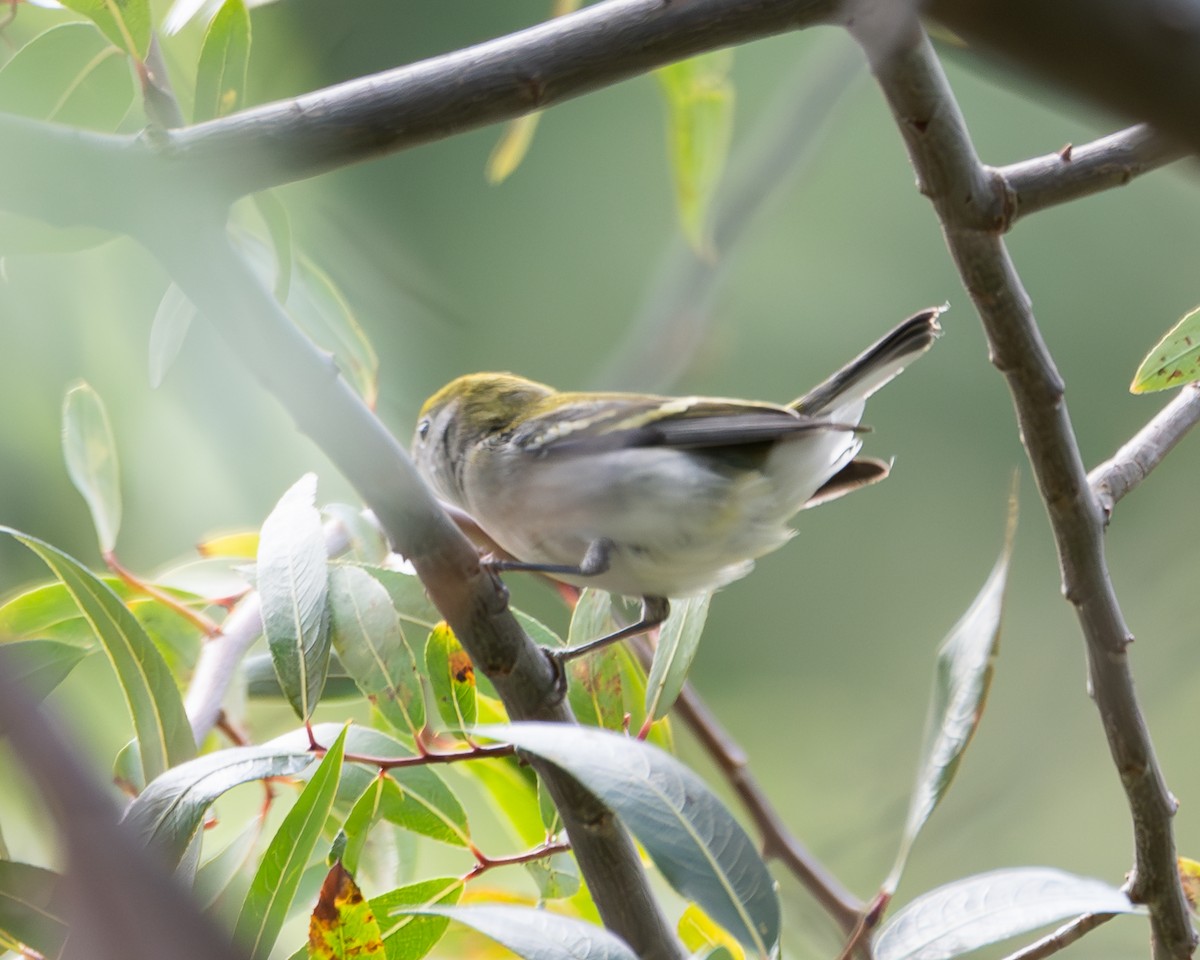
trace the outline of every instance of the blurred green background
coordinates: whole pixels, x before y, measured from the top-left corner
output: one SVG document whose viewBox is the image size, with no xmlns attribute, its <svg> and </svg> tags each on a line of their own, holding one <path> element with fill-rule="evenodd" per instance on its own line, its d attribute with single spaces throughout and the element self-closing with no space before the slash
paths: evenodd
<svg viewBox="0 0 1200 960">
<path fill-rule="evenodd" d="M 1022 508 L 1000 659 L 986 717 L 947 801 L 917 845 L 900 899 L 960 876 L 1006 865 L 1049 864 L 1120 883 L 1132 859 L 1129 816 L 1085 682 L 1083 650 L 1000 375 L 989 365 L 985 340 L 879 93 L 863 70 L 813 136 L 811 152 L 734 247 L 719 251 L 722 273 L 708 326 L 675 390 L 787 401 L 812 385 L 911 311 L 949 300 L 943 341 L 868 408 L 866 453 L 897 459 L 888 483 L 797 518 L 798 537 L 716 598 L 692 679 L 748 752 L 754 769 L 797 834 L 859 895 L 868 895 L 887 872 L 899 835 L 920 738 L 935 648 L 982 584 L 1001 546 L 1007 486 L 1019 468 Z M 482 129 L 281 190 L 303 249 L 335 277 L 382 356 L 380 414 L 407 443 L 420 400 L 456 374 L 477 369 L 508 369 L 564 387 L 594 386 L 654 283 L 678 231 L 665 148 L 664 111 L 656 81 L 646 76 L 553 108 L 544 116 L 528 159 L 504 185 L 490 186 L 482 173 L 499 128 Z M 282 492 L 307 469 L 320 473 L 321 500 L 354 499 L 344 480 L 247 376 L 231 346 L 198 321 L 162 387 L 152 391 L 147 378 L 147 332 L 168 280 L 149 253 L 123 240 L 77 255 L 5 258 L 0 283 L 0 521 L 55 543 L 89 563 L 99 563 L 87 510 L 68 482 L 59 447 L 60 400 L 71 381 L 85 377 L 106 400 L 121 451 L 126 511 L 118 552 L 128 566 L 150 573 L 215 531 L 257 526 Z M 1181 165 L 1018 224 L 1009 245 L 1062 375 L 1084 458 L 1092 466 L 1122 444 L 1168 398 L 1127 394 L 1136 365 L 1164 331 L 1199 301 L 1200 195 L 1188 166 Z M 1192 592 L 1200 565 L 1189 513 L 1200 465 L 1200 437 L 1183 445 L 1117 512 L 1107 540 L 1113 580 L 1137 642 L 1131 652 L 1140 695 L 1170 786 L 1183 804 L 1177 822 L 1181 852 L 1200 855 L 1200 769 L 1193 765 L 1198 659 Z M 261 103 L 464 46 L 544 19 L 546 2 L 287 1 L 255 10 L 250 99 Z M 1086 141 L 1123 125 L 947 49 L 946 66 L 983 160 L 1000 165 Z M 732 162 L 777 97 L 798 97 L 797 70 L 855 55 L 842 33 L 823 29 L 756 42 L 735 52 L 737 111 Z M 781 870 L 791 948 L 801 955 L 830 956 L 838 938 Z M 111 711 L 120 694 L 94 662 L 52 698 L 65 709 Z M 1145 923 L 1120 919 L 1087 939 L 1092 957 L 1145 953 Z M 0 594 L 45 575 L 31 555 L 0 541 Z M 561 628 L 567 617 L 547 590 L 514 582 L 515 601 Z M 101 758 L 111 756 L 128 731 L 93 729 L 84 734 Z M 22 8 L 12 36 L 35 27 L 43 12 Z M 195 52 L 195 24 L 167 48 Z M 684 735 L 682 753 L 707 773 L 704 759 Z"/>
</svg>

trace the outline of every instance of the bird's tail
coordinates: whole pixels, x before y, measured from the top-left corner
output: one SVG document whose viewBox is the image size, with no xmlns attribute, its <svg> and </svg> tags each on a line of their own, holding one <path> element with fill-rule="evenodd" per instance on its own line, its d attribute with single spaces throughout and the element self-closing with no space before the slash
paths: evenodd
<svg viewBox="0 0 1200 960">
<path fill-rule="evenodd" d="M 937 318 L 948 309 L 947 305 L 926 309 L 908 318 L 840 370 L 791 404 L 791 408 L 808 416 L 823 416 L 851 404 L 861 403 L 896 376 L 914 359 L 926 351 L 943 332 Z"/>
</svg>

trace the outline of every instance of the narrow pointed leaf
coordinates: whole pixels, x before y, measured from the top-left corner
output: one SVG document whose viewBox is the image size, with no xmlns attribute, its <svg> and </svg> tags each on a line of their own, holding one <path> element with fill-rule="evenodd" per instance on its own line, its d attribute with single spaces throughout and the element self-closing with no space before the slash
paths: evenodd
<svg viewBox="0 0 1200 960">
<path fill-rule="evenodd" d="M 61 0 L 64 6 L 89 18 L 111 42 L 137 60 L 144 61 L 148 51 L 151 33 L 151 14 L 149 0 Z"/>
<path fill-rule="evenodd" d="M 287 700 L 278 678 L 273 660 L 269 653 L 251 655 L 243 661 L 241 672 L 246 684 L 246 693 L 249 698 Z M 352 699 L 359 699 L 362 694 L 358 686 L 345 670 L 336 655 L 331 655 L 326 674 L 326 682 L 322 694 L 322 702 Z"/>
<path fill-rule="evenodd" d="M 332 810 L 341 774 L 345 736 L 345 730 L 334 742 L 272 839 L 252 883 L 235 926 L 234 938 L 249 951 L 252 960 L 265 960 L 269 956 L 295 897 L 324 825 Z"/>
<path fill-rule="evenodd" d="M 332 642 L 343 668 L 352 676 L 362 693 L 396 729 L 415 738 L 425 723 L 423 691 L 415 657 L 387 590 L 367 572 L 359 567 L 342 565 L 331 570 L 329 601 Z"/>
<path fill-rule="evenodd" d="M 350 873 L 337 861 L 329 871 L 321 888 L 317 904 L 310 917 L 308 957 L 314 960 L 384 960 L 385 950 L 378 922 Z"/>
<path fill-rule="evenodd" d="M 637 960 L 637 956 L 625 942 L 603 928 L 577 919 L 534 908 L 499 905 L 480 905 L 465 907 L 426 907 L 418 912 L 430 915 L 444 916 L 471 927 L 527 960 Z"/>
<path fill-rule="evenodd" d="M 1138 910 L 1119 889 L 1101 881 L 1077 876 L 1053 868 L 1027 867 L 990 872 L 945 885 L 916 898 L 881 929 L 874 942 L 874 956 L 879 960 L 944 960 L 1071 917 L 1091 913 L 1107 914 L 1132 913 Z"/>
<path fill-rule="evenodd" d="M 101 554 L 107 554 L 114 548 L 120 525 L 122 512 L 118 463 L 115 442 L 105 408 L 99 396 L 87 383 L 79 382 L 68 391 L 64 400 L 63 417 L 63 451 L 69 476 L 89 507 L 97 533 Z"/>
<path fill-rule="evenodd" d="M 419 960 L 429 952 L 443 936 L 449 922 L 447 918 L 403 913 L 403 908 L 456 904 L 463 893 L 463 881 L 459 878 L 444 877 L 426 880 L 403 886 L 370 900 L 370 906 L 381 928 L 388 960 Z"/>
<path fill-rule="evenodd" d="M 620 645 L 611 645 L 589 656 L 574 659 L 568 663 L 569 701 L 573 712 L 581 724 L 616 730 L 623 730 L 625 712 L 620 653 Z M 574 608 L 568 634 L 568 645 L 575 646 L 612 632 L 616 627 L 611 612 L 612 599 L 608 592 L 589 589 L 582 592 Z"/>
<path fill-rule="evenodd" d="M 0 532 L 8 533 L 35 552 L 64 584 L 93 630 L 113 666 L 125 697 L 137 736 L 142 767 L 150 779 L 195 755 L 195 744 L 179 692 L 164 660 L 133 614 L 106 585 L 72 558 L 46 543 L 6 527 L 0 527 Z"/>
<path fill-rule="evenodd" d="M 708 223 L 710 205 L 728 156 L 733 124 L 733 90 L 729 78 L 733 54 L 727 50 L 719 50 L 680 61 L 655 71 L 666 99 L 668 148 L 679 216 L 684 236 L 697 254 L 706 257 L 712 257 L 711 229 Z"/>
<path fill-rule="evenodd" d="M 445 724 L 455 730 L 468 729 L 477 722 L 476 683 L 473 666 L 468 655 L 448 625 L 442 621 L 431 632 L 426 643 L 425 654 L 426 668 L 439 714 Z"/>
<path fill-rule="evenodd" d="M 500 138 L 489 156 L 485 170 L 485 177 L 490 184 L 498 184 L 507 179 L 523 160 L 527 153 L 540 119 L 541 111 L 536 111 L 508 121 L 504 126 Z"/>
<path fill-rule="evenodd" d="M 33 587 L 13 598 L 0 607 L 0 638 L 6 639 L 58 637 L 65 630 L 70 637 L 81 636 L 75 622 L 82 623 L 87 643 L 94 641 L 91 632 L 72 594 L 62 582 L 56 580 Z M 127 601 L 132 595 L 132 589 L 118 578 L 107 576 L 99 578 L 121 601 Z"/>
<path fill-rule="evenodd" d="M 197 313 L 193 304 L 176 284 L 170 283 L 162 298 L 153 319 L 149 340 L 149 380 L 151 387 L 157 389 L 163 381 L 167 372 L 177 358 L 191 324 Z"/>
<path fill-rule="evenodd" d="M 126 59 L 90 24 L 74 22 L 57 25 L 33 38 L 0 67 L 0 111 L 40 120 L 48 120 L 105 132 L 114 132 L 133 104 L 134 88 Z"/>
<path fill-rule="evenodd" d="M 538 888 L 539 900 L 559 900 L 573 897 L 581 888 L 580 872 L 576 860 L 568 853 L 560 852 L 538 860 L 527 862 L 524 866 Z"/>
<path fill-rule="evenodd" d="M 201 122 L 222 117 L 237 111 L 244 105 L 251 37 L 250 17 L 244 0 L 225 0 L 209 24 L 205 34 L 198 63 L 194 112 L 194 122 Z"/>
<path fill-rule="evenodd" d="M 155 845 L 172 865 L 177 862 L 200 826 L 208 808 L 218 797 L 238 785 L 267 777 L 295 775 L 306 769 L 315 757 L 310 752 L 282 750 L 276 746 L 232 747 L 205 755 L 174 767 L 156 778 L 133 800 L 125 814 L 125 820 L 146 843 Z"/>
<path fill-rule="evenodd" d="M 68 932 L 65 896 L 62 892 L 62 879 L 58 874 L 33 865 L 0 859 L 0 940 L 16 941 L 33 948 L 49 960 L 56 960 L 62 949 Z"/>
<path fill-rule="evenodd" d="M 740 944 L 696 905 L 691 903 L 684 911 L 679 920 L 677 926 L 681 941 L 687 950 L 694 956 L 700 955 L 716 960 L 712 953 L 717 950 L 727 951 L 730 960 L 744 960 L 745 954 Z"/>
<path fill-rule="evenodd" d="M 1146 357 L 1136 372 L 1130 391 L 1135 394 L 1159 391 L 1200 380 L 1200 307 L 1187 314 L 1166 334 Z"/>
<path fill-rule="evenodd" d="M 326 549 L 319 515 L 313 504 L 316 488 L 316 476 L 307 474 L 285 493 L 262 526 L 257 559 L 257 584 L 261 600 L 264 630 L 279 681 L 298 717 L 307 721 L 320 698 L 328 668 L 330 648 L 327 608 L 328 580 Z"/>
<path fill-rule="evenodd" d="M 697 775 L 668 754 L 643 742 L 606 731 L 544 723 L 522 723 L 480 728 L 479 734 L 509 742 L 563 769 L 613 809 L 650 855 L 661 873 L 682 896 L 694 901 L 749 949 L 765 957 L 776 953 L 780 933 L 780 907 L 772 878 L 755 846 L 740 825 Z"/>
<path fill-rule="evenodd" d="M 883 889 L 890 893 L 895 891 L 915 839 L 951 784 L 965 751 L 979 724 L 992 678 L 999 644 L 1007 576 L 1016 532 L 1017 506 L 1014 480 L 1003 549 L 982 589 L 940 646 L 936 662 L 934 686 L 927 716 L 923 745 L 905 828 L 897 858 Z"/>
<path fill-rule="evenodd" d="M 87 650 L 76 645 L 54 640 L 32 639 L 6 643 L 6 668 L 30 695 L 38 700 L 43 699 L 61 683 L 81 660 L 89 654 Z"/>
<path fill-rule="evenodd" d="M 248 822 L 244 829 L 221 850 L 198 866 L 193 887 L 193 895 L 198 905 L 205 909 L 209 908 L 224 896 L 249 861 L 263 826 L 261 818 L 254 818 Z"/>
<path fill-rule="evenodd" d="M 673 601 L 669 617 L 661 628 L 647 684 L 646 701 L 646 715 L 655 720 L 662 719 L 669 711 L 678 697 L 698 648 L 699 641 L 707 616 L 711 593 L 706 593 L 699 596 Z"/>
</svg>

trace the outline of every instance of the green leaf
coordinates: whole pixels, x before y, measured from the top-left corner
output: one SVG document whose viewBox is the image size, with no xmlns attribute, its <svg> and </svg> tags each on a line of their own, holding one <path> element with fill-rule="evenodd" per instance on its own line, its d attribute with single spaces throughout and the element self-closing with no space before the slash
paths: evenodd
<svg viewBox="0 0 1200 960">
<path fill-rule="evenodd" d="M 459 878 L 442 877 L 426 880 L 403 886 L 370 900 L 370 906 L 380 925 L 388 960 L 419 960 L 429 952 L 442 937 L 448 925 L 447 918 L 402 913 L 403 908 L 453 904 L 457 903 L 463 891 L 463 881 Z"/>
<path fill-rule="evenodd" d="M 36 699 L 41 700 L 60 684 L 80 661 L 88 655 L 88 651 L 75 645 L 59 641 L 42 639 L 33 639 L 5 643 L 5 670 L 22 686 L 25 691 Z"/>
<path fill-rule="evenodd" d="M 379 811 L 381 818 L 405 829 L 451 844 L 464 845 L 469 835 L 467 815 L 457 797 L 437 772 L 427 764 L 392 768 L 384 779 Z M 349 755 L 388 759 L 413 757 L 413 751 L 394 738 L 379 730 L 353 725 L 345 733 L 346 750 Z M 343 773 L 339 801 L 357 801 L 379 775 L 377 769 L 350 764 Z M 306 730 L 300 729 L 276 738 L 265 745 L 276 749 L 304 750 L 308 741 Z M 313 731 L 318 743 L 327 743 L 342 729 L 334 724 L 315 724 Z"/>
<path fill-rule="evenodd" d="M 179 287 L 172 282 L 162 297 L 152 322 L 149 341 L 149 381 L 152 388 L 158 388 L 179 354 L 191 324 L 197 313 L 196 308 Z"/>
<path fill-rule="evenodd" d="M 205 755 L 174 767 L 152 780 L 130 805 L 124 819 L 145 843 L 154 845 L 172 865 L 178 862 L 202 822 L 208 807 L 220 796 L 238 785 L 268 777 L 295 775 L 307 768 L 314 758 L 310 751 L 284 750 L 271 745 L 229 748 Z"/>
<path fill-rule="evenodd" d="M 446 917 L 471 927 L 527 960 L 637 960 L 637 956 L 623 940 L 601 927 L 573 918 L 534 908 L 496 905 L 478 905 L 467 907 L 426 907 L 414 912 Z"/>
<path fill-rule="evenodd" d="M 1200 306 L 1187 314 L 1166 334 L 1146 357 L 1138 368 L 1130 388 L 1133 394 L 1153 392 L 1180 386 L 1200 380 Z"/>
<path fill-rule="evenodd" d="M 478 728 L 479 735 L 506 741 L 563 769 L 614 810 L 637 838 L 665 878 L 682 896 L 692 900 L 750 949 L 763 956 L 774 955 L 780 936 L 780 907 L 773 880 L 755 846 L 742 827 L 696 774 L 665 752 L 640 741 L 607 731 L 548 723 L 521 723 Z"/>
<path fill-rule="evenodd" d="M 330 869 L 322 886 L 317 904 L 310 916 L 308 957 L 312 960 L 383 960 L 385 953 L 380 927 L 369 904 L 364 899 L 352 876 L 339 861 Z"/>
<path fill-rule="evenodd" d="M 280 685 L 270 652 L 247 657 L 242 664 L 242 674 L 245 680 L 247 697 L 259 699 L 287 699 Z M 326 676 L 326 682 L 322 695 L 322 702 L 361 698 L 362 694 L 358 686 L 346 672 L 336 656 L 331 655 Z"/>
<path fill-rule="evenodd" d="M 469 842 L 466 814 L 458 800 L 441 779 L 431 770 L 413 767 L 396 770 L 381 780 L 379 816 L 398 827 L 456 846 L 466 846 Z"/>
<path fill-rule="evenodd" d="M 107 555 L 113 550 L 121 522 L 121 501 L 119 471 L 115 442 L 107 414 L 100 396 L 87 383 L 79 382 L 68 391 L 64 399 L 63 418 L 63 451 L 69 476 L 89 507 L 97 533 L 101 553 Z"/>
<path fill-rule="evenodd" d="M 508 121 L 504 126 L 500 138 L 489 156 L 485 169 L 485 178 L 489 184 L 499 184 L 508 178 L 522 162 L 527 153 L 540 119 L 541 111 L 536 111 Z"/>
<path fill-rule="evenodd" d="M 384 786 L 384 778 L 377 778 L 367 788 L 352 807 L 343 824 L 340 836 L 345 839 L 339 858 L 347 870 L 357 874 L 360 860 L 370 830 L 380 817 L 380 801 Z"/>
<path fill-rule="evenodd" d="M 332 642 L 342 665 L 354 679 L 363 694 L 392 726 L 416 739 L 425 723 L 423 691 L 415 657 L 387 590 L 361 567 L 338 565 L 330 573 L 329 601 Z"/>
<path fill-rule="evenodd" d="M 148 52 L 151 34 L 151 14 L 149 0 L 62 0 L 63 6 L 82 14 L 90 19 L 110 41 L 138 61 L 144 61 Z"/>
<path fill-rule="evenodd" d="M 0 943 L 5 939 L 27 945 L 49 960 L 57 960 L 62 950 L 67 934 L 66 905 L 62 891 L 62 878 L 57 874 L 36 866 L 0 859 Z"/>
<path fill-rule="evenodd" d="M 440 621 L 441 617 L 428 597 L 423 584 L 416 575 L 369 564 L 363 564 L 362 568 L 385 587 L 402 622 L 409 623 L 427 633 Z"/>
<path fill-rule="evenodd" d="M 130 109 L 136 93 L 126 59 L 89 24 L 74 22 L 57 25 L 36 36 L 15 53 L 0 69 L 0 112 L 106 132 L 114 132 Z"/>
<path fill-rule="evenodd" d="M 981 874 L 942 886 L 913 900 L 880 930 L 873 943 L 876 960 L 945 960 L 1064 919 L 1088 913 L 1109 914 L 1138 912 L 1122 891 L 1106 883 L 1045 867 L 1024 867 Z"/>
<path fill-rule="evenodd" d="M 261 816 L 250 820 L 240 833 L 236 836 L 220 851 L 199 866 L 193 886 L 193 895 L 197 904 L 204 909 L 208 909 L 224 896 L 249 861 L 263 826 Z"/>
<path fill-rule="evenodd" d="M 225 116 L 237 111 L 244 103 L 251 38 L 251 26 L 249 14 L 244 0 L 225 0 L 209 24 L 205 34 L 197 68 L 196 90 L 193 120 L 197 123 Z"/>
<path fill-rule="evenodd" d="M 568 690 L 570 706 L 580 724 L 616 730 L 623 730 L 625 710 L 620 656 L 617 645 L 610 645 L 591 655 L 568 662 L 569 686 Z M 574 608 L 568 635 L 568 645 L 577 645 L 612 632 L 615 627 L 611 613 L 611 597 L 604 591 L 584 590 Z"/>
<path fill-rule="evenodd" d="M 661 628 L 647 684 L 646 701 L 646 715 L 656 721 L 666 716 L 678 697 L 698 648 L 699 642 L 707 617 L 711 593 L 706 593 L 699 596 L 673 600 L 668 618 Z"/>
<path fill-rule="evenodd" d="M 7 533 L 27 546 L 41 558 L 68 589 L 81 612 L 88 621 L 113 665 L 127 702 L 137 736 L 143 769 L 150 780 L 194 755 L 195 747 L 190 726 L 178 690 L 165 662 L 132 613 L 108 587 L 71 557 L 42 541 L 6 527 L 0 527 L 0 532 Z"/>
<path fill-rule="evenodd" d="M 729 78 L 733 53 L 727 49 L 706 53 L 656 70 L 666 100 L 668 148 L 680 221 L 684 235 L 697 254 L 710 260 L 713 255 L 711 229 L 707 222 L 710 204 L 725 166 L 732 135 L 734 94 Z"/>
<path fill-rule="evenodd" d="M 564 852 L 559 852 L 545 858 L 525 863 L 524 866 L 537 886 L 540 900 L 566 899 L 575 895 L 581 888 L 580 873 L 574 857 Z"/>
<path fill-rule="evenodd" d="M 545 840 L 546 830 L 540 813 L 537 780 L 531 770 L 513 757 L 497 757 L 477 760 L 462 765 L 465 771 L 479 782 L 491 797 L 491 808 L 500 816 L 516 840 L 531 847 Z"/>
<path fill-rule="evenodd" d="M 91 646 L 95 643 L 94 633 L 82 614 L 71 593 L 64 584 L 57 580 L 31 588 L 16 596 L 0 607 L 0 638 L 51 638 Z M 117 577 L 103 576 L 98 579 L 125 603 L 134 595 L 132 589 Z"/>
<path fill-rule="evenodd" d="M 476 683 L 473 666 L 468 655 L 449 626 L 443 622 L 436 625 L 429 635 L 425 650 L 426 667 L 436 705 L 443 722 L 456 731 L 466 730 L 475 724 L 477 716 Z"/>
<path fill-rule="evenodd" d="M 934 687 L 929 707 L 917 775 L 901 845 L 894 865 L 882 888 L 889 894 L 895 892 L 914 841 L 952 782 L 965 751 L 980 722 L 994 670 L 1000 636 L 1007 576 L 1013 548 L 1017 521 L 1016 480 L 1014 476 L 1003 548 L 989 577 L 967 611 L 953 627 L 939 649 L 935 669 Z"/>
<path fill-rule="evenodd" d="M 310 717 L 321 695 L 329 663 L 330 643 L 327 605 L 328 581 L 326 548 L 319 515 L 314 506 L 316 475 L 306 474 L 285 493 L 262 526 L 257 559 L 257 584 L 261 601 L 264 630 L 279 681 L 297 715 L 304 721 Z"/>
<path fill-rule="evenodd" d="M 252 960 L 267 960 L 300 885 L 301 880 L 325 823 L 332 810 L 340 779 L 346 735 L 344 730 L 329 748 L 326 755 L 270 842 L 250 888 L 235 926 L 234 938 L 249 950 Z"/>
</svg>

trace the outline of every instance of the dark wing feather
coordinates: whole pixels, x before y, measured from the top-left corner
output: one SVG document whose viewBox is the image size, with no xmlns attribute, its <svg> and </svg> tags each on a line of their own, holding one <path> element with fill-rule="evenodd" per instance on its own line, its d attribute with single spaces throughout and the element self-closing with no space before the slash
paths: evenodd
<svg viewBox="0 0 1200 960">
<path fill-rule="evenodd" d="M 577 454 L 606 450 L 653 446 L 700 450 L 768 443 L 789 435 L 816 430 L 858 430 L 854 425 L 836 424 L 768 404 L 694 398 L 641 398 L 624 395 L 612 395 L 557 404 L 553 410 L 541 412 L 516 430 L 511 438 L 517 445 L 542 454 Z"/>
</svg>

